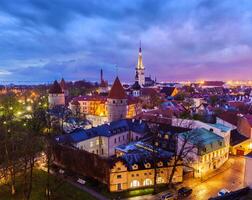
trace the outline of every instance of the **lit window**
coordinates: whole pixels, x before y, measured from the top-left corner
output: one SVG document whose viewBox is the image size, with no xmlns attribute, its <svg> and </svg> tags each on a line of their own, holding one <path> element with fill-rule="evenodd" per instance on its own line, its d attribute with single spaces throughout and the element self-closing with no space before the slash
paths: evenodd
<svg viewBox="0 0 252 200">
<path fill-rule="evenodd" d="M 135 163 L 132 167 L 133 171 L 134 170 L 138 169 L 138 165 L 136 164 Z"/>
<path fill-rule="evenodd" d="M 93 147 L 93 141 L 90 142 L 90 147 Z"/>
<path fill-rule="evenodd" d="M 144 186 L 147 186 L 152 185 L 152 180 L 150 179 L 145 179 L 143 183 Z"/>
<path fill-rule="evenodd" d="M 139 187 L 140 186 L 140 182 L 137 180 L 133 180 L 130 185 L 130 187 Z"/>
<path fill-rule="evenodd" d="M 96 140 L 96 145 L 99 145 L 99 139 Z"/>
<path fill-rule="evenodd" d="M 117 179 L 121 179 L 123 177 L 121 175 L 117 175 Z"/>
<path fill-rule="evenodd" d="M 157 177 L 157 183 L 159 184 L 164 183 L 164 179 L 161 177 Z"/>
</svg>

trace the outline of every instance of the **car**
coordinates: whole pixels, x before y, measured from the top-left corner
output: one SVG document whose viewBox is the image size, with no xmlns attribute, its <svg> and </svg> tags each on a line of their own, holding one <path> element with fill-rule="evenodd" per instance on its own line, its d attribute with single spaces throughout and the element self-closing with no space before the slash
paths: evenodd
<svg viewBox="0 0 252 200">
<path fill-rule="evenodd" d="M 183 187 L 179 189 L 178 192 L 178 196 L 181 197 L 187 197 L 191 195 L 192 191 L 192 189 L 188 187 Z"/>
<path fill-rule="evenodd" d="M 230 193 L 230 191 L 224 188 L 225 189 L 221 189 L 218 193 L 218 195 L 219 197 L 224 196 L 229 193 Z"/>
<path fill-rule="evenodd" d="M 174 194 L 173 194 L 169 192 L 167 193 L 162 195 L 160 199 L 161 200 L 174 200 Z"/>
</svg>

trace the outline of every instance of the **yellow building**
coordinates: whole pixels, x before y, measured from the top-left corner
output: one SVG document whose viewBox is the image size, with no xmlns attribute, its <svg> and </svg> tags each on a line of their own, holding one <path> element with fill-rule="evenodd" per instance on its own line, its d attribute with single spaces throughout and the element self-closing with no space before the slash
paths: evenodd
<svg viewBox="0 0 252 200">
<path fill-rule="evenodd" d="M 152 146 L 146 143 L 140 141 L 126 145 L 122 145 L 116 148 L 116 152 L 117 158 L 112 164 L 110 169 L 109 186 L 109 190 L 112 192 L 118 192 L 124 190 L 129 190 L 138 188 L 151 187 L 154 183 L 155 172 L 153 158 Z M 173 153 L 163 150 L 159 148 L 156 148 L 156 171 L 157 176 L 156 181 L 157 184 L 164 184 L 168 183 L 172 169 L 173 163 Z M 183 169 L 182 165 L 177 167 L 174 175 L 172 181 L 174 183 L 183 182 Z"/>
</svg>

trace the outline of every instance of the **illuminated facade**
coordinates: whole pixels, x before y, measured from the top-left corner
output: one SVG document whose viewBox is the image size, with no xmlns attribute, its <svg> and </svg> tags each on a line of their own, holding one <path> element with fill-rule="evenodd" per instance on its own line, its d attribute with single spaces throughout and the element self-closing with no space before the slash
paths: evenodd
<svg viewBox="0 0 252 200">
<path fill-rule="evenodd" d="M 112 192 L 119 192 L 124 190 L 128 190 L 147 187 L 153 186 L 155 173 L 153 160 L 151 148 L 152 150 L 152 146 L 143 142 L 139 141 L 140 142 L 134 142 L 127 145 L 123 145 L 116 148 L 116 152 L 117 158 L 113 163 L 110 169 L 109 186 L 109 190 Z M 157 175 L 156 184 L 167 184 L 171 173 L 173 162 L 173 153 L 157 148 L 157 160 L 156 164 L 157 168 L 156 171 Z M 183 181 L 183 169 L 182 165 L 176 166 L 176 170 L 172 180 L 173 183 L 178 183 Z"/>
<path fill-rule="evenodd" d="M 184 138 L 189 138 L 185 135 L 191 134 L 188 141 L 185 146 L 186 149 L 192 149 L 187 154 L 185 160 L 189 161 L 190 169 L 194 169 L 194 178 L 203 178 L 215 170 L 219 168 L 228 160 L 229 156 L 229 145 L 227 145 L 224 138 L 216 134 L 211 131 L 204 128 L 196 128 L 191 131 L 180 134 L 178 141 L 178 152 L 179 152 L 184 142 Z"/>
<path fill-rule="evenodd" d="M 117 76 L 114 84 L 111 89 L 108 97 L 100 96 L 99 95 L 75 97 L 69 104 L 69 108 L 75 113 L 79 112 L 81 115 L 85 115 L 88 120 L 91 121 L 93 126 L 97 126 L 108 122 L 115 121 L 120 119 L 131 118 L 138 114 L 142 111 L 141 103 L 139 99 L 132 97 L 128 97 L 125 93 L 123 88 Z"/>
</svg>

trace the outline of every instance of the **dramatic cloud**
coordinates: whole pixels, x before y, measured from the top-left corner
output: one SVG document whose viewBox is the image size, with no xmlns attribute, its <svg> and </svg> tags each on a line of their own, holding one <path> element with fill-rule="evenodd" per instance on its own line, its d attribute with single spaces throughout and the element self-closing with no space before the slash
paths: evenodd
<svg viewBox="0 0 252 200">
<path fill-rule="evenodd" d="M 13 81 L 50 82 L 55 79 L 63 77 L 68 80 L 86 79 L 94 81 L 98 80 L 99 69 L 103 68 L 107 79 L 111 81 L 116 74 L 116 65 L 119 75 L 123 81 L 134 81 L 134 67 L 137 61 L 137 52 L 140 39 L 143 47 L 143 57 L 147 75 L 155 76 L 160 80 L 237 79 L 251 79 L 252 67 L 252 0 L 246 0 L 135 0 L 55 0 L 0 0 L 0 81 Z"/>
</svg>

